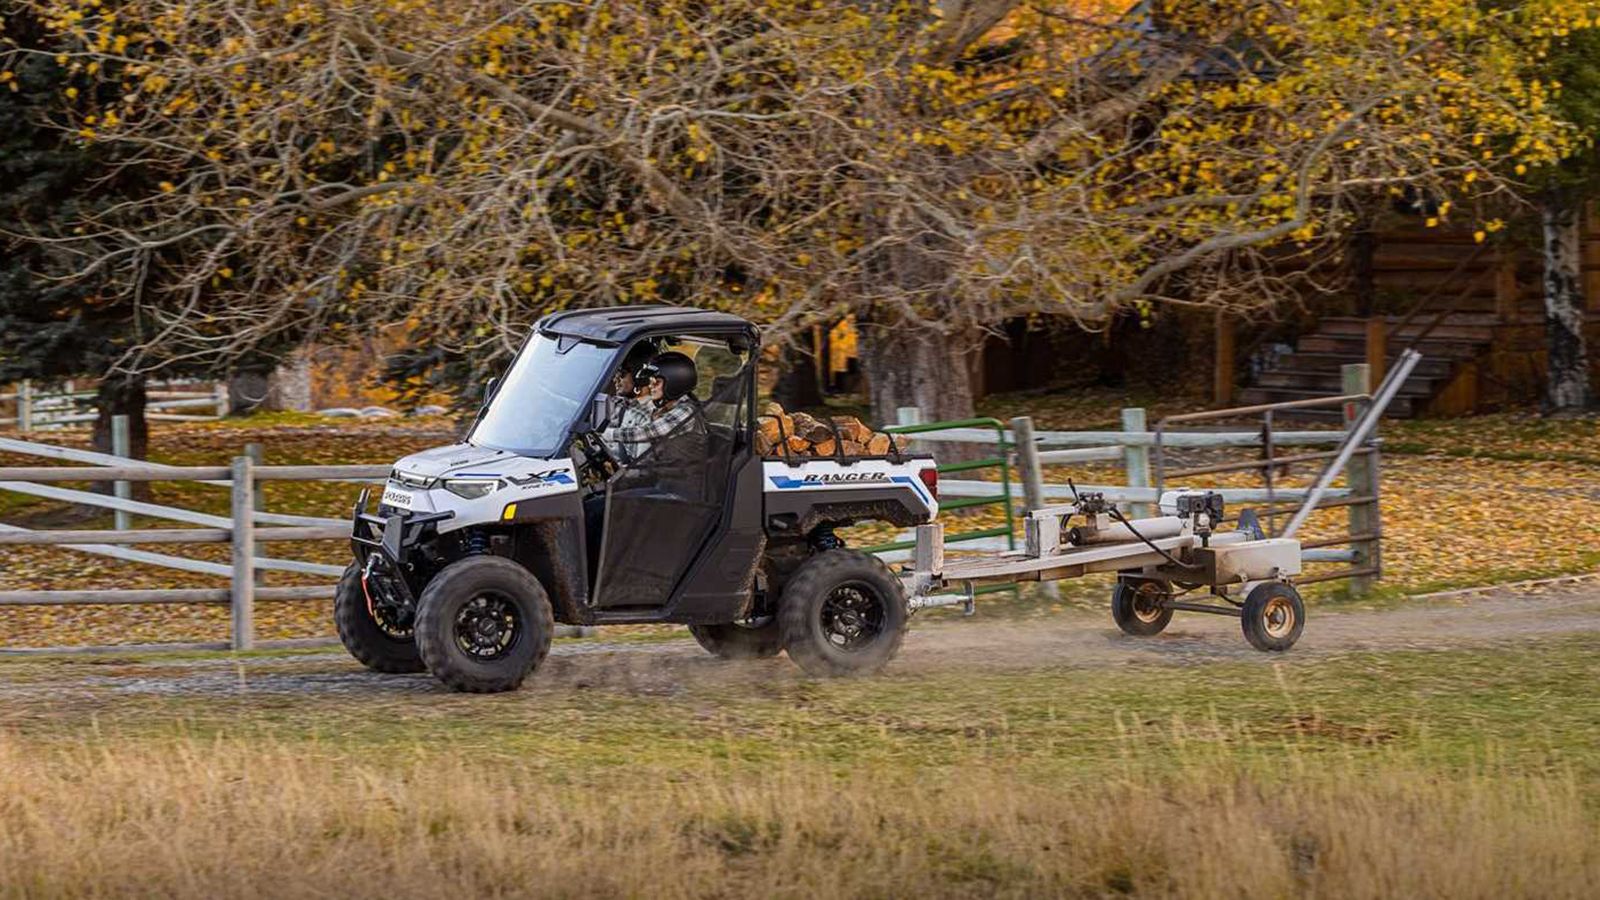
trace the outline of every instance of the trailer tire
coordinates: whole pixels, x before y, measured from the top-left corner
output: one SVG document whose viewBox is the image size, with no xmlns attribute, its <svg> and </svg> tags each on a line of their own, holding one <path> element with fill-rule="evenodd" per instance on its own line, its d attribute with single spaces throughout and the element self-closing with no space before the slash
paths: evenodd
<svg viewBox="0 0 1600 900">
<path fill-rule="evenodd" d="M 515 691 L 548 654 L 554 629 L 553 613 L 546 590 L 527 569 L 502 557 L 479 555 L 459 560 L 445 567 L 427 584 L 419 598 L 416 631 L 418 649 L 430 672 L 452 690 L 472 693 Z"/>
<path fill-rule="evenodd" d="M 861 675 L 879 672 L 897 654 L 909 622 L 909 611 L 901 583 L 878 557 L 857 551 L 834 549 L 815 554 L 798 567 L 784 585 L 779 604 L 778 620 L 782 643 L 790 658 L 807 674 L 822 677 Z"/>
<path fill-rule="evenodd" d="M 1170 597 L 1170 589 L 1162 581 L 1119 579 L 1112 592 L 1111 605 L 1113 620 L 1124 633 L 1135 636 L 1153 636 L 1165 630 L 1174 615 L 1170 608 L 1153 606 L 1151 602 L 1155 595 L 1163 598 Z"/>
<path fill-rule="evenodd" d="M 1280 582 L 1268 582 L 1257 586 L 1248 594 L 1242 609 L 1241 622 L 1244 635 L 1248 642 L 1258 650 L 1272 652 L 1286 651 L 1296 643 L 1304 628 L 1305 614 L 1302 598 L 1293 586 Z"/>
<path fill-rule="evenodd" d="M 386 629 L 373 617 L 361 581 L 361 571 L 358 565 L 353 564 L 346 569 L 336 588 L 334 600 L 334 619 L 339 639 L 351 656 L 371 671 L 387 674 L 408 674 L 424 672 L 426 668 L 412 632 L 400 637 Z"/>
<path fill-rule="evenodd" d="M 778 618 L 769 615 L 760 625 L 752 625 L 741 622 L 718 624 L 697 624 L 689 626 L 689 630 L 699 644 L 712 655 L 728 660 L 743 660 L 775 657 L 783 649 Z"/>
</svg>

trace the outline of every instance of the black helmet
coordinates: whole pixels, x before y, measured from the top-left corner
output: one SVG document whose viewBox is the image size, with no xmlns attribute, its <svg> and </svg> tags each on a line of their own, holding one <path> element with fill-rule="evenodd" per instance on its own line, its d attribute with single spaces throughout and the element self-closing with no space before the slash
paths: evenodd
<svg viewBox="0 0 1600 900">
<path fill-rule="evenodd" d="M 663 402 L 671 402 L 693 391 L 697 383 L 697 374 L 693 361 L 683 353 L 673 351 L 659 354 L 638 371 L 640 379 L 646 381 L 653 378 L 661 378 L 663 382 Z"/>
<path fill-rule="evenodd" d="M 638 381 L 639 373 L 657 353 L 657 348 L 651 340 L 646 339 L 641 341 L 630 348 L 624 358 L 618 374 L 626 374 Z"/>
</svg>

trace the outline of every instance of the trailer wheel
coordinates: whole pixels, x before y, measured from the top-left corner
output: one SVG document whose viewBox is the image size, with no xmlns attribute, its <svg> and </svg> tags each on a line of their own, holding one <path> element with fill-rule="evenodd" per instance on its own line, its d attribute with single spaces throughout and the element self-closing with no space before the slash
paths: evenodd
<svg viewBox="0 0 1600 900">
<path fill-rule="evenodd" d="M 448 687 L 462 692 L 489 693 L 515 690 L 548 654 L 554 627 L 552 609 L 545 589 L 528 570 L 510 560 L 493 556 L 471 556 L 448 565 L 431 580 L 419 597 L 416 630 L 417 645 L 429 671 Z"/>
<path fill-rule="evenodd" d="M 1159 606 L 1159 602 L 1170 597 L 1170 589 L 1162 582 L 1147 580 L 1119 579 L 1112 593 L 1111 608 L 1114 621 L 1124 633 L 1136 636 L 1151 636 L 1161 633 L 1171 621 L 1174 612 L 1169 608 Z"/>
<path fill-rule="evenodd" d="M 857 551 L 834 549 L 817 554 L 798 567 L 782 590 L 778 620 L 782 642 L 791 659 L 804 671 L 815 676 L 843 676 L 876 673 L 897 654 L 910 619 L 902 585 L 879 558 Z"/>
<path fill-rule="evenodd" d="M 1293 586 L 1280 582 L 1269 582 L 1256 586 L 1248 595 L 1243 606 L 1241 620 L 1244 636 L 1251 645 L 1261 651 L 1286 651 L 1295 644 L 1303 630 L 1305 615 L 1302 598 Z"/>
<path fill-rule="evenodd" d="M 371 671 L 389 674 L 406 674 L 427 671 L 415 641 L 411 622 L 396 621 L 386 610 L 373 608 L 369 604 L 361 582 L 361 571 L 358 565 L 353 564 L 346 569 L 337 586 L 334 599 L 334 619 L 339 638 L 350 655 Z"/>
</svg>

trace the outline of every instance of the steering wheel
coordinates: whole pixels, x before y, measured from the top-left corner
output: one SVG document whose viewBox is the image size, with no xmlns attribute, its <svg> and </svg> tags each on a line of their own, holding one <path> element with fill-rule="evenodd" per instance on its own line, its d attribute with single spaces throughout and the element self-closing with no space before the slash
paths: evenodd
<svg viewBox="0 0 1600 900">
<path fill-rule="evenodd" d="M 602 483 L 609 480 L 620 468 L 620 464 L 612 454 L 602 438 L 595 432 L 586 432 L 577 437 L 584 452 L 586 472 L 593 476 L 593 481 Z"/>
</svg>

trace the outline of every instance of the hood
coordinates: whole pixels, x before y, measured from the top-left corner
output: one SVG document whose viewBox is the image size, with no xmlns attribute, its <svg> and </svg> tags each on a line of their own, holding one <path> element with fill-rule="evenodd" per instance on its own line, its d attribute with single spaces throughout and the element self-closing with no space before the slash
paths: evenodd
<svg viewBox="0 0 1600 900">
<path fill-rule="evenodd" d="M 516 454 L 506 451 L 462 443 L 425 450 L 406 456 L 395 463 L 394 468 L 399 473 L 432 478 L 448 475 L 462 475 L 475 473 L 498 474 L 506 460 L 519 458 Z"/>
</svg>

